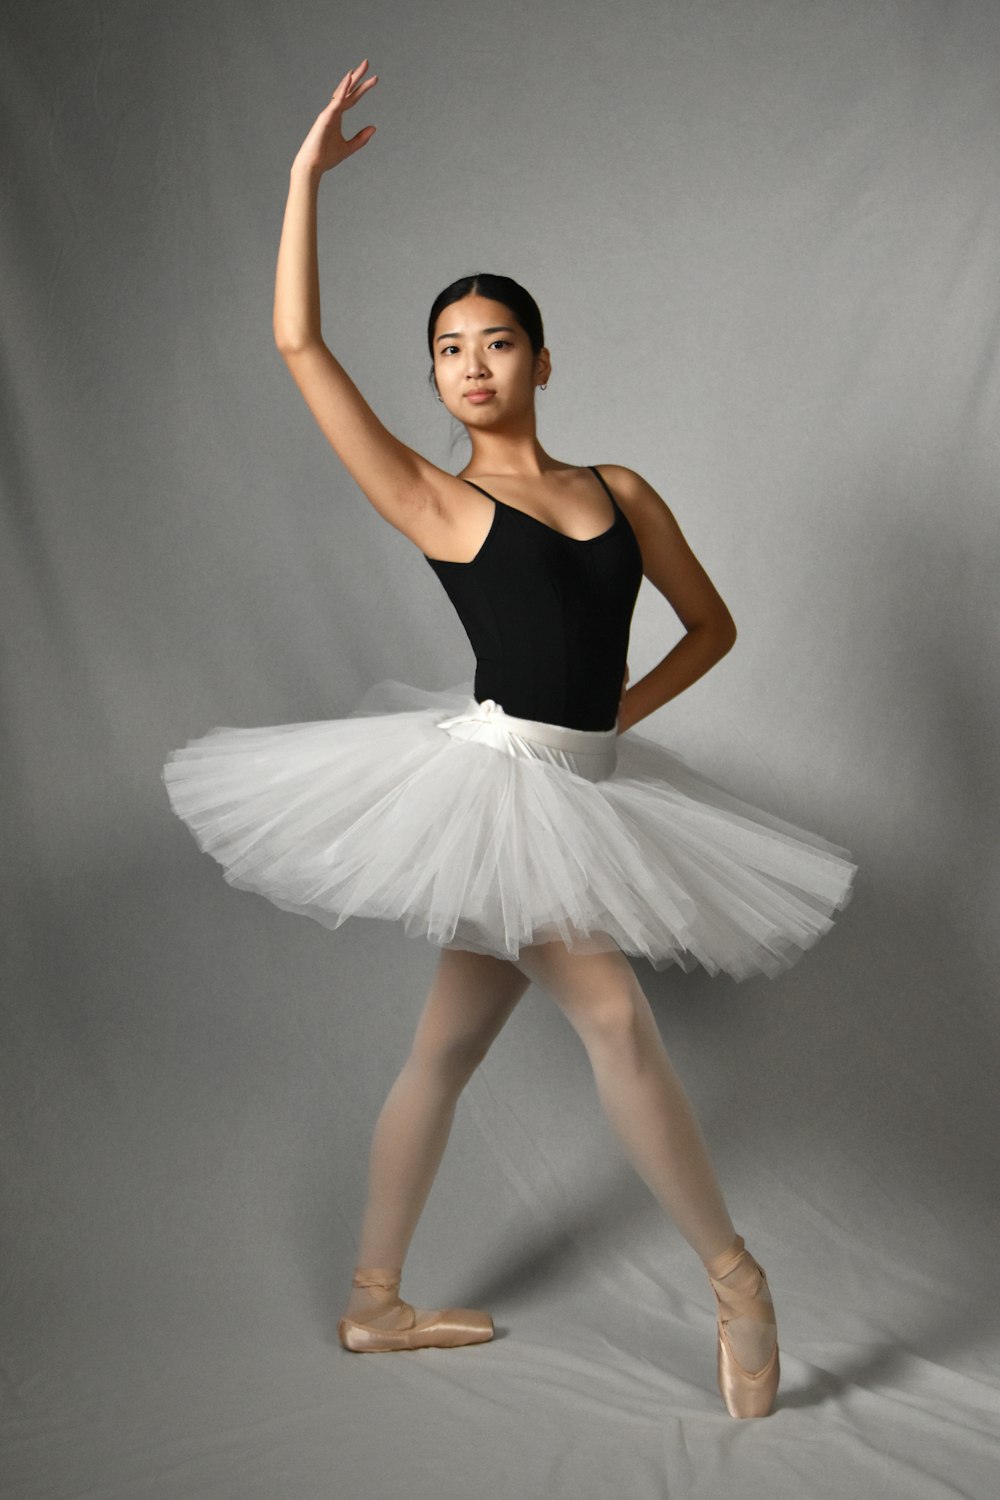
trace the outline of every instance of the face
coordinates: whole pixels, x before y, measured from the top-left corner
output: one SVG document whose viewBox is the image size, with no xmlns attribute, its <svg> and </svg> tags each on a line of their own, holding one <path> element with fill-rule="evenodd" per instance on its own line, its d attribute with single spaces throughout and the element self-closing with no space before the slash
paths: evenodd
<svg viewBox="0 0 1000 1500">
<path fill-rule="evenodd" d="M 533 410 L 535 387 L 548 379 L 548 351 L 534 356 L 528 337 L 506 305 L 473 293 L 443 309 L 436 321 L 434 344 L 434 369 L 439 395 L 451 413 L 469 426 L 494 426 L 500 418 Z M 491 394 L 475 397 L 471 393 L 485 391 Z"/>
</svg>

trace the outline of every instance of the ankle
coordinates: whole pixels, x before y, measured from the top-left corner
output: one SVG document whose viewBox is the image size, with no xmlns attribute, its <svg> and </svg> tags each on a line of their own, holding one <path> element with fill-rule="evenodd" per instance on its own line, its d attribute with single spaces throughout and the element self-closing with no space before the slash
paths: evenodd
<svg viewBox="0 0 1000 1500">
<path fill-rule="evenodd" d="M 735 1317 L 745 1310 L 750 1302 L 756 1302 L 773 1309 L 773 1301 L 763 1268 L 746 1246 L 742 1236 L 737 1236 L 733 1244 L 728 1250 L 709 1258 L 704 1263 L 720 1304 L 727 1317 Z"/>
<path fill-rule="evenodd" d="M 386 1289 L 351 1287 L 346 1306 L 346 1316 L 364 1319 L 375 1315 L 399 1302 L 398 1292 Z"/>
<path fill-rule="evenodd" d="M 359 1265 L 355 1267 L 345 1315 L 352 1317 L 372 1316 L 400 1302 L 399 1289 L 402 1271 L 400 1267 L 382 1268 Z"/>
<path fill-rule="evenodd" d="M 729 1244 L 723 1249 L 709 1256 L 703 1258 L 703 1264 L 711 1280 L 721 1280 L 731 1273 L 733 1269 L 747 1263 L 748 1255 L 745 1238 L 736 1232 Z"/>
</svg>

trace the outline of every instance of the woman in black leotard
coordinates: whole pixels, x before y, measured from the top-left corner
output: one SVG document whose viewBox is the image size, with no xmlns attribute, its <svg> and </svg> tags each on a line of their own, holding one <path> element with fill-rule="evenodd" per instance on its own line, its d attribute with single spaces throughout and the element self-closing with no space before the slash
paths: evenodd
<svg viewBox="0 0 1000 1500">
<path fill-rule="evenodd" d="M 481 1342 L 493 1336 L 491 1316 L 473 1309 L 417 1309 L 399 1297 L 403 1260 L 444 1150 L 459 1094 L 533 979 L 550 994 L 585 1043 L 604 1110 L 630 1160 L 706 1267 L 716 1297 L 718 1385 L 733 1416 L 764 1416 L 772 1407 L 780 1373 L 773 1302 L 763 1270 L 734 1229 L 692 1109 L 662 1044 L 648 1001 L 626 956 L 743 976 L 781 971 L 822 934 L 849 897 L 854 868 L 847 851 L 741 800 L 632 727 L 698 679 L 733 646 L 736 627 L 661 496 L 628 467 L 566 464 L 551 457 L 537 440 L 534 400 L 553 370 L 539 310 L 527 291 L 506 277 L 481 274 L 453 283 L 433 302 L 427 336 L 437 397 L 469 433 L 472 456 L 460 477 L 442 470 L 388 433 L 321 337 L 315 206 L 321 176 L 371 140 L 374 126 L 344 140 L 341 116 L 374 86 L 365 61 L 342 79 L 293 162 L 277 268 L 273 334 L 290 372 L 333 449 L 377 511 L 417 546 L 447 592 L 475 655 L 475 681 L 435 692 L 384 679 L 344 719 L 257 728 L 217 728 L 170 755 L 163 774 L 172 805 L 232 883 L 335 928 L 352 915 L 395 920 L 440 947 L 439 962 L 409 1054 L 377 1121 L 370 1158 L 369 1191 L 353 1284 L 338 1333 L 346 1349 L 371 1352 Z M 629 686 L 626 658 L 633 607 L 643 576 L 668 600 L 686 628 L 685 637 L 641 680 Z"/>
</svg>

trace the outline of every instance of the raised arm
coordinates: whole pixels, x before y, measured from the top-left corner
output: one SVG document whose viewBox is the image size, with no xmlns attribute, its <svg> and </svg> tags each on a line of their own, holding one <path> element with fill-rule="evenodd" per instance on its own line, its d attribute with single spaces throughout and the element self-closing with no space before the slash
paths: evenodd
<svg viewBox="0 0 1000 1500">
<path fill-rule="evenodd" d="M 381 422 L 322 338 L 317 243 L 317 196 L 322 175 L 368 143 L 376 129 L 368 125 L 346 141 L 341 129 L 342 112 L 351 107 L 377 82 L 377 75 L 360 82 L 369 65 L 367 59 L 346 74 L 315 122 L 293 162 L 276 269 L 273 329 L 276 346 L 324 435 L 378 513 L 419 545 L 421 536 L 431 534 L 445 473 L 395 437 Z"/>
</svg>

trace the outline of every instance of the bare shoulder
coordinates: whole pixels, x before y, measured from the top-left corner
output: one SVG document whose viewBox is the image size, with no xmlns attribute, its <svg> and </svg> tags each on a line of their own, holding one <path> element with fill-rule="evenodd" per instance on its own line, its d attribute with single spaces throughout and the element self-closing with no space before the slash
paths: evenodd
<svg viewBox="0 0 1000 1500">
<path fill-rule="evenodd" d="M 644 522 L 654 523 L 657 518 L 673 517 L 666 500 L 639 474 L 630 468 L 616 464 L 600 464 L 596 466 L 604 477 L 625 511 L 633 526 L 641 526 Z"/>
<path fill-rule="evenodd" d="M 671 508 L 659 493 L 638 473 L 624 466 L 610 464 L 597 466 L 615 495 L 635 534 L 642 554 L 644 575 L 665 597 L 688 629 L 706 624 L 731 643 L 735 639 L 736 628 L 728 609 L 702 565 L 691 549 Z"/>
<path fill-rule="evenodd" d="M 598 463 L 594 466 L 603 474 L 644 549 L 645 545 L 668 534 L 678 535 L 681 530 L 669 504 L 635 469 L 625 468 L 624 463 Z"/>
</svg>

